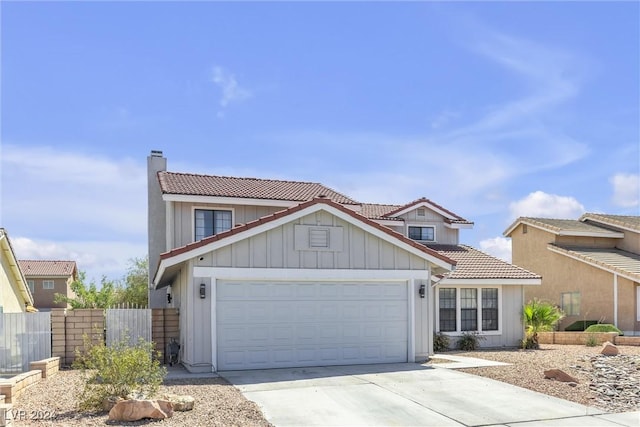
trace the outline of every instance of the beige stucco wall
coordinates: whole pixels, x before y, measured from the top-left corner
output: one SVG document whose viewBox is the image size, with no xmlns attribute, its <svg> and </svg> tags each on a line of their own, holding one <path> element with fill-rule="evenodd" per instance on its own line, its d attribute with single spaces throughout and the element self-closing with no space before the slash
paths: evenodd
<svg viewBox="0 0 640 427">
<path fill-rule="evenodd" d="M 11 271 L 9 264 L 4 256 L 0 257 L 2 263 L 2 267 L 0 270 L 0 304 L 4 313 L 9 313 L 24 312 L 26 309 L 23 299 L 21 298 L 17 283 Z"/>
<path fill-rule="evenodd" d="M 566 316 L 559 324 L 560 330 L 577 320 L 600 320 L 607 323 L 614 323 L 614 295 L 613 274 L 585 263 L 551 251 L 547 248 L 548 244 L 556 241 L 552 233 L 529 226 L 526 235 L 522 231 L 522 225 L 518 225 L 512 233 L 512 263 L 541 275 L 543 286 L 526 288 L 525 295 L 526 301 L 537 298 L 549 301 L 560 306 L 562 292 L 580 292 L 580 315 Z M 618 328 L 625 330 L 637 330 L 635 319 L 635 290 L 632 282 L 619 277 L 618 282 Z M 562 237 L 557 241 L 567 244 L 572 243 L 587 247 L 594 238 L 572 238 Z M 613 239 L 596 240 L 592 246 L 597 243 L 600 247 L 612 247 Z"/>
<path fill-rule="evenodd" d="M 72 277 L 55 277 L 33 276 L 25 276 L 27 281 L 32 280 L 34 281 L 34 289 L 32 293 L 34 301 L 34 306 L 38 309 L 62 308 L 66 308 L 69 306 L 65 303 L 53 303 L 56 292 L 73 298 L 74 295 L 70 287 L 72 281 Z M 54 289 L 43 289 L 43 280 L 54 280 Z"/>
</svg>

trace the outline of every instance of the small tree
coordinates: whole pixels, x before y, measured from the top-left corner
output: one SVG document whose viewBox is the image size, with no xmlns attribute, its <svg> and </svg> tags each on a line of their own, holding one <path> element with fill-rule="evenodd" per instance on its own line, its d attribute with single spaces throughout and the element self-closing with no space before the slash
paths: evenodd
<svg viewBox="0 0 640 427">
<path fill-rule="evenodd" d="M 523 309 L 523 317 L 526 335 L 523 341 L 523 348 L 528 349 L 539 349 L 538 332 L 551 331 L 555 326 L 564 316 L 564 314 L 561 309 L 551 303 L 534 299 L 525 305 Z"/>
<path fill-rule="evenodd" d="M 166 374 L 166 369 L 160 365 L 158 353 L 153 350 L 154 344 L 141 338 L 135 346 L 129 345 L 129 338 L 125 337 L 107 347 L 104 342 L 92 343 L 89 337 L 84 335 L 84 354 L 77 351 L 74 367 L 86 370 L 85 383 L 79 402 L 80 410 L 99 410 L 103 408 L 106 400 L 126 399 L 139 395 L 146 397 L 151 397 L 155 395 Z"/>
<path fill-rule="evenodd" d="M 129 268 L 126 276 L 124 280 L 124 286 L 118 289 L 118 303 L 129 303 L 140 307 L 144 307 L 148 305 L 148 257 L 143 258 L 134 258 L 129 260 Z"/>
<path fill-rule="evenodd" d="M 75 295 L 73 298 L 66 295 L 57 293 L 54 296 L 54 302 L 58 303 L 63 302 L 68 304 L 74 309 L 97 308 L 108 308 L 117 302 L 117 292 L 113 282 L 107 280 L 105 276 L 102 277 L 100 290 L 93 280 L 88 286 L 86 283 L 86 272 L 80 271 L 76 280 L 69 286 Z"/>
</svg>

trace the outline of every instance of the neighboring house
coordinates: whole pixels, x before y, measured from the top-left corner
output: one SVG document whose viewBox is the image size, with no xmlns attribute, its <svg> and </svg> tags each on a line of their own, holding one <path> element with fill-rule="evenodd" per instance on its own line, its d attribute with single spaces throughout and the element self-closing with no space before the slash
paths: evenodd
<svg viewBox="0 0 640 427">
<path fill-rule="evenodd" d="M 576 220 L 519 217 L 503 234 L 512 240 L 512 262 L 543 276 L 542 287 L 527 289 L 526 299 L 539 298 L 555 303 L 563 309 L 566 316 L 558 326 L 561 330 L 577 320 L 595 320 L 614 324 L 626 334 L 640 334 L 640 216 L 626 216 L 588 213 Z"/>
<path fill-rule="evenodd" d="M 402 206 L 363 204 L 318 183 L 227 177 L 166 172 L 166 160 L 159 151 L 148 157 L 149 205 L 150 306 L 180 308 L 182 361 L 189 371 L 200 371 L 416 361 L 432 354 L 433 334 L 437 329 L 457 337 L 466 331 L 477 330 L 488 337 L 487 346 L 515 346 L 522 337 L 521 312 L 525 286 L 540 284 L 540 277 L 458 243 L 458 231 L 474 224 L 425 198 Z"/>
<path fill-rule="evenodd" d="M 15 313 L 20 312 L 35 311 L 33 308 L 34 302 L 25 278 L 21 271 L 10 241 L 5 229 L 0 228 L 0 259 L 2 267 L 0 271 L 0 313 Z"/>
<path fill-rule="evenodd" d="M 32 294 L 37 308 L 41 311 L 49 311 L 53 308 L 65 308 L 69 305 L 63 302 L 55 304 L 54 300 L 55 294 L 59 293 L 71 298 L 75 296 L 71 289 L 71 285 L 77 278 L 77 267 L 75 261 L 33 260 L 19 260 L 19 264 Z"/>
</svg>

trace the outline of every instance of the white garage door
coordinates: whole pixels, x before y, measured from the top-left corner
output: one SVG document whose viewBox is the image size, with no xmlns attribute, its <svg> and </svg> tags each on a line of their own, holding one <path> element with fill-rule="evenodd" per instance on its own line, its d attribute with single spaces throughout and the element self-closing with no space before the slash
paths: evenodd
<svg viewBox="0 0 640 427">
<path fill-rule="evenodd" d="M 407 283 L 302 283 L 280 282 L 218 282 L 216 293 L 217 351 L 218 370 L 227 370 L 403 362 L 407 361 L 408 320 Z"/>
</svg>

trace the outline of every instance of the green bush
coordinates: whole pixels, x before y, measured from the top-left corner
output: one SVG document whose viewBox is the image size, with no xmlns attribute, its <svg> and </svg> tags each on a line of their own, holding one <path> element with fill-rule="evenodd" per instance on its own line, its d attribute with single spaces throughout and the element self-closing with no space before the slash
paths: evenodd
<svg viewBox="0 0 640 427">
<path fill-rule="evenodd" d="M 597 320 L 581 320 L 573 323 L 566 327 L 565 327 L 564 331 L 569 332 L 579 332 L 584 331 L 590 326 L 595 324 L 599 324 Z"/>
<path fill-rule="evenodd" d="M 450 340 L 449 336 L 446 335 L 441 332 L 437 332 L 439 333 L 434 334 L 434 339 L 433 348 L 434 352 L 443 352 L 449 350 Z"/>
<path fill-rule="evenodd" d="M 85 335 L 84 353 L 77 352 L 74 367 L 85 370 L 85 384 L 79 400 L 79 407 L 83 410 L 100 410 L 103 406 L 103 402 L 108 399 L 122 398 L 126 399 L 133 395 L 141 395 L 147 397 L 151 397 L 156 393 L 166 374 L 166 368 L 161 366 L 158 357 L 154 358 L 153 343 L 148 342 L 141 338 L 135 346 L 130 345 L 127 337 L 107 347 L 103 342 L 95 344 Z"/>
<path fill-rule="evenodd" d="M 591 333 L 606 332 L 615 332 L 619 334 L 619 335 L 623 335 L 622 331 L 612 324 L 594 324 L 585 329 L 585 332 Z"/>
<path fill-rule="evenodd" d="M 467 331 L 469 332 L 464 332 L 457 342 L 458 349 L 465 351 L 472 351 L 478 349 L 480 341 L 486 338 L 475 331 Z"/>
</svg>

